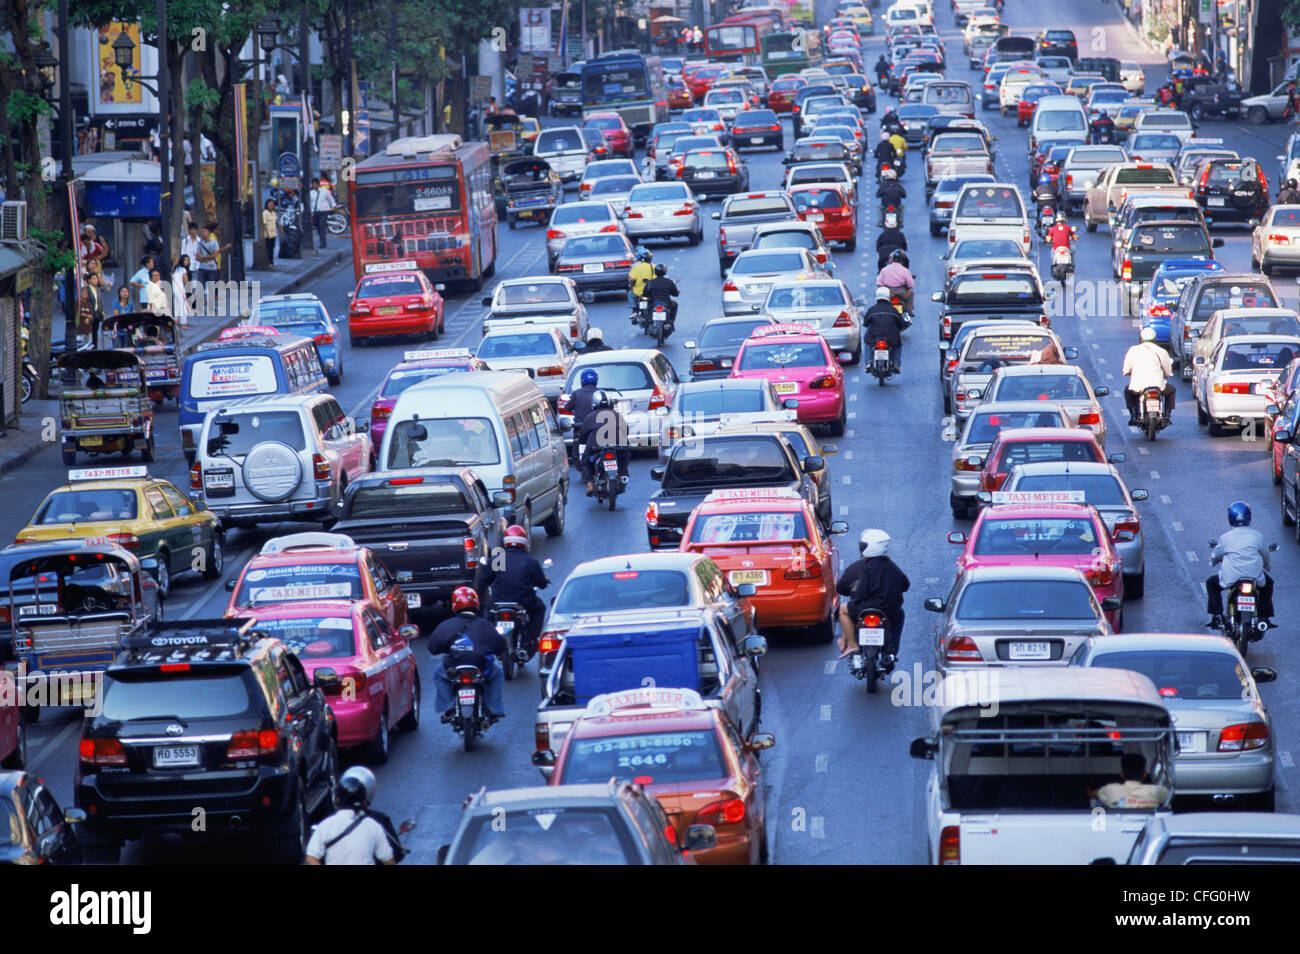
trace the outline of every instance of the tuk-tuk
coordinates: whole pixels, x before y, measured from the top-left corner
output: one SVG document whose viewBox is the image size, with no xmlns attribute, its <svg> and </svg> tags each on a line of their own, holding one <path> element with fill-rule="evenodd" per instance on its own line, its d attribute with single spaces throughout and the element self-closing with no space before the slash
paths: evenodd
<svg viewBox="0 0 1300 954">
<path fill-rule="evenodd" d="M 165 315 L 160 316 L 148 311 L 97 318 L 93 328 L 93 345 L 97 349 L 127 351 L 139 356 L 144 366 L 150 399 L 158 406 L 167 398 L 179 400 L 182 357 L 179 333 L 173 318 Z"/>
<path fill-rule="evenodd" d="M 1181 78 L 1191 78 L 1199 67 L 1203 73 L 1209 73 L 1209 61 L 1202 55 L 1187 53 L 1178 53 L 1170 58 L 1170 79 Z"/>
<path fill-rule="evenodd" d="M 94 701 L 94 678 L 85 675 L 104 670 L 122 648 L 122 639 L 141 632 L 164 615 L 158 585 L 134 554 L 107 538 L 19 544 L 0 550 L 0 566 L 6 566 L 12 655 L 30 674 L 43 673 L 45 680 L 43 700 L 46 705 L 88 704 Z M 29 722 L 39 719 L 39 708 L 32 708 L 34 699 L 43 699 L 40 692 L 27 687 L 25 716 Z"/>
<path fill-rule="evenodd" d="M 496 159 L 504 156 L 521 153 L 523 149 L 523 127 L 519 116 L 512 111 L 504 111 L 483 116 L 483 124 L 491 155 Z"/>
<path fill-rule="evenodd" d="M 581 73 L 574 69 L 555 74 L 550 80 L 549 95 L 549 110 L 552 116 L 569 115 L 581 115 L 583 102 Z"/>
<path fill-rule="evenodd" d="M 563 199 L 563 183 L 559 176 L 544 159 L 533 157 L 524 157 L 503 161 L 499 174 L 506 200 L 505 218 L 510 229 L 515 229 L 518 220 L 523 219 L 544 224 L 549 221 L 550 214 Z"/>
<path fill-rule="evenodd" d="M 120 350 L 89 350 L 62 355 L 57 365 L 62 385 L 60 404 L 62 460 L 65 466 L 74 466 L 79 450 L 93 455 L 119 452 L 125 455 L 139 448 L 143 462 L 154 461 L 153 409 L 145 376 L 145 367 L 138 354 Z"/>
</svg>

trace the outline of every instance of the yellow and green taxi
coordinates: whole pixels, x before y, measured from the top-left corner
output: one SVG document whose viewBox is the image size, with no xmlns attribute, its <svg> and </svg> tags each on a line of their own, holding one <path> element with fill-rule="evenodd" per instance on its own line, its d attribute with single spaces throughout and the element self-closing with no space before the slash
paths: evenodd
<svg viewBox="0 0 1300 954">
<path fill-rule="evenodd" d="M 541 131 L 541 125 L 538 118 L 530 116 L 521 116 L 519 120 L 522 130 L 521 136 L 524 144 L 530 146 L 534 143 Z"/>
<path fill-rule="evenodd" d="M 874 31 L 873 17 L 869 9 L 863 6 L 845 8 L 840 15 L 853 21 L 855 29 L 860 36 L 872 35 Z"/>
<path fill-rule="evenodd" d="M 224 568 L 224 534 L 218 517 L 190 498 L 169 481 L 149 476 L 145 466 L 127 466 L 69 470 L 69 482 L 51 491 L 14 541 L 19 544 L 74 539 L 102 539 L 130 550 L 155 577 L 162 597 L 169 592 L 172 574 L 193 570 L 212 580 L 219 578 Z"/>
</svg>

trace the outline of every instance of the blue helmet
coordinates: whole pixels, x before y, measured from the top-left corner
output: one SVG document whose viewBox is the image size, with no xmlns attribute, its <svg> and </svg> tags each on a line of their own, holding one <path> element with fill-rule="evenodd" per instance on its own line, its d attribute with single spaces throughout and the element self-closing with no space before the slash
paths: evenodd
<svg viewBox="0 0 1300 954">
<path fill-rule="evenodd" d="M 595 369 L 589 368 L 583 370 L 580 375 L 580 386 L 594 386 L 598 384 L 598 374 Z"/>
<path fill-rule="evenodd" d="M 1231 526 L 1236 527 L 1245 527 L 1250 525 L 1252 516 L 1251 511 L 1248 505 L 1241 501 L 1236 501 L 1228 506 L 1228 521 Z"/>
<path fill-rule="evenodd" d="M 1040 186 L 1051 185 L 1051 178 L 1049 174 L 1045 172 L 1039 174 L 1038 183 Z"/>
</svg>

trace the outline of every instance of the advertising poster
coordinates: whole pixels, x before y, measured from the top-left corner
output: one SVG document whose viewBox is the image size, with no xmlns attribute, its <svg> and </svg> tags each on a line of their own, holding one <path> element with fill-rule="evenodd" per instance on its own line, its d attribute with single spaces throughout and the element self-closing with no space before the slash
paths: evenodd
<svg viewBox="0 0 1300 954">
<path fill-rule="evenodd" d="M 141 76 L 141 47 L 140 28 L 138 23 L 116 23 L 98 28 L 95 47 L 96 67 L 92 75 L 98 76 L 98 100 L 100 104 L 139 105 L 143 103 L 143 88 L 139 83 L 132 81 L 131 76 Z M 112 43 L 124 32 L 133 43 L 131 68 L 124 73 L 117 68 Z"/>
</svg>

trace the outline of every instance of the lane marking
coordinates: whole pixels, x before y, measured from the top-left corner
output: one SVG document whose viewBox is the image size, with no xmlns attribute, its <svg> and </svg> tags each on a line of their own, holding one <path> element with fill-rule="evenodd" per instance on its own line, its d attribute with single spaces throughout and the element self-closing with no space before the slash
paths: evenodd
<svg viewBox="0 0 1300 954">
<path fill-rule="evenodd" d="M 1199 562 L 1199 559 L 1195 551 L 1187 551 L 1187 557 L 1190 562 Z"/>
<path fill-rule="evenodd" d="M 1154 470 L 1150 470 L 1150 477 L 1153 479 L 1160 479 L 1160 475 L 1158 471 Z"/>
<path fill-rule="evenodd" d="M 1138 449 L 1139 454 L 1145 455 L 1149 455 L 1149 450 L 1144 446 L 1139 446 Z"/>
<path fill-rule="evenodd" d="M 810 819 L 810 835 L 814 838 L 825 838 L 825 820 L 823 816 L 812 816 Z"/>
<path fill-rule="evenodd" d="M 831 705 L 822 705 L 820 708 L 820 721 L 826 722 L 831 721 Z"/>
<path fill-rule="evenodd" d="M 1172 521 L 1171 524 L 1172 528 L 1177 532 L 1183 532 L 1184 528 L 1180 521 Z"/>
<path fill-rule="evenodd" d="M 51 740 L 41 750 L 30 762 L 27 767 L 27 771 L 34 771 L 44 759 L 60 746 L 63 742 L 80 724 L 80 720 L 75 719 L 70 722 Z"/>
<path fill-rule="evenodd" d="M 815 759 L 815 764 L 814 771 L 817 773 L 826 773 L 828 770 L 829 757 L 825 754 L 818 754 Z"/>
<path fill-rule="evenodd" d="M 1172 500 L 1170 496 L 1161 494 L 1160 499 L 1163 504 L 1168 505 L 1172 504 Z"/>
<path fill-rule="evenodd" d="M 825 661 L 824 674 L 831 675 L 835 673 L 839 660 L 837 659 Z"/>
<path fill-rule="evenodd" d="M 1279 754 L 1279 758 L 1283 766 L 1287 768 L 1294 768 L 1295 764 L 1291 752 L 1288 750 L 1282 750 Z"/>
<path fill-rule="evenodd" d="M 842 483 L 846 485 L 851 484 L 851 475 L 845 474 L 842 478 Z"/>
</svg>

